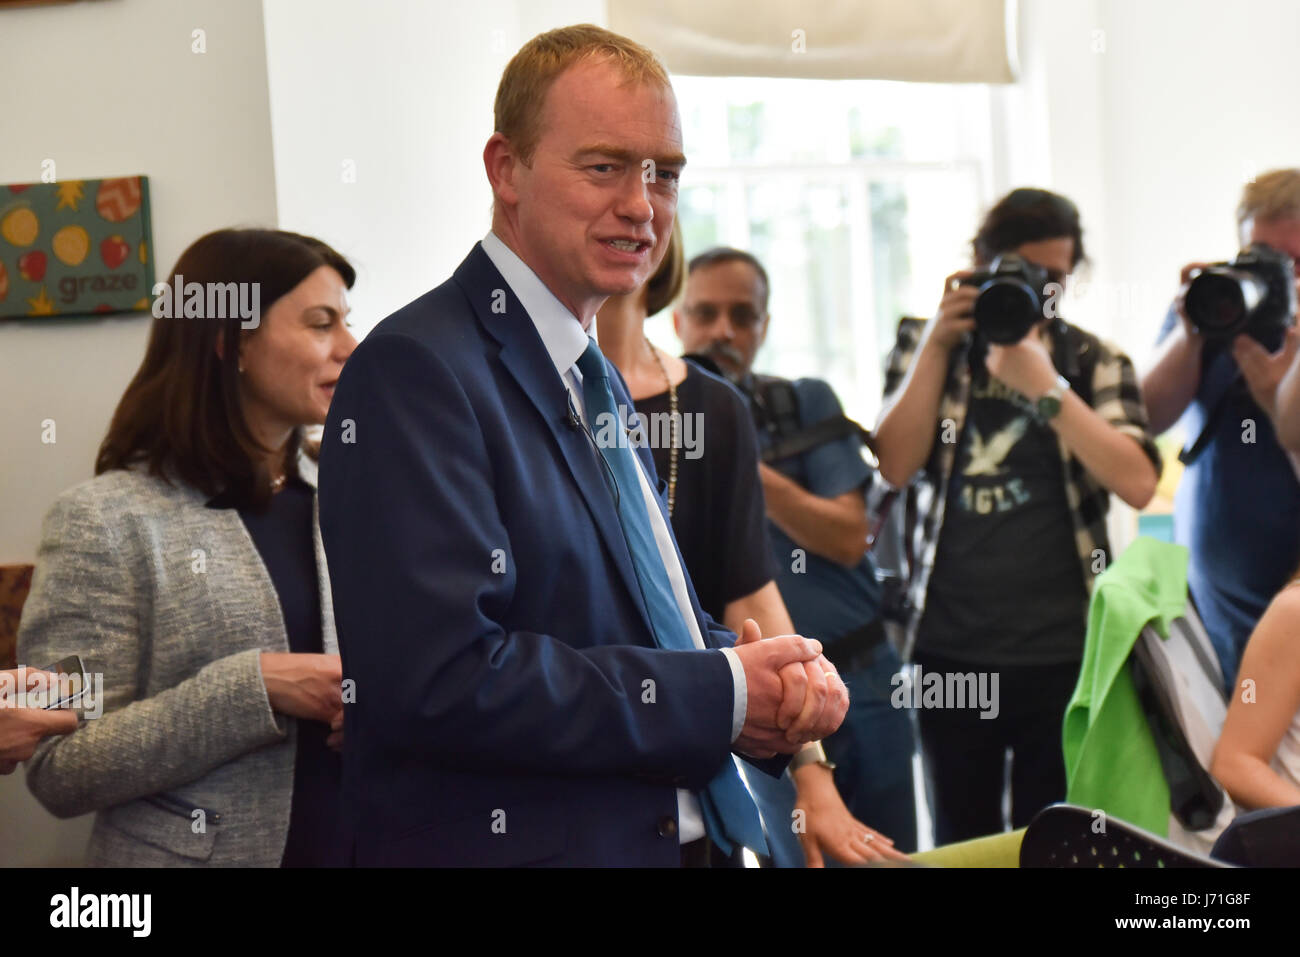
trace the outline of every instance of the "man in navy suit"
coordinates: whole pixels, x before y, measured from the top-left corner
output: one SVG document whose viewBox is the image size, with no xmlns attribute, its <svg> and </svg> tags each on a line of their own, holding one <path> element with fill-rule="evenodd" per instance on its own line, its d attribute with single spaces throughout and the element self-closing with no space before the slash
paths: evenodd
<svg viewBox="0 0 1300 957">
<path fill-rule="evenodd" d="M 680 122 L 667 74 L 645 48 L 597 27 L 556 30 L 532 39 L 507 66 L 496 99 L 496 129 L 483 154 L 495 199 L 491 231 L 446 282 L 387 318 L 357 348 L 340 378 L 325 431 L 320 478 L 320 510 L 345 676 L 344 788 L 358 865 L 670 865 L 724 860 L 742 845 L 762 850 L 762 828 L 734 764 L 733 752 L 774 774 L 801 745 L 835 731 L 847 709 L 847 692 L 816 642 L 796 635 L 762 639 L 751 620 L 740 640 L 702 613 L 672 538 L 650 452 L 625 441 L 627 390 L 586 332 L 605 297 L 638 289 L 661 259 L 670 235 L 682 166 Z"/>
</svg>

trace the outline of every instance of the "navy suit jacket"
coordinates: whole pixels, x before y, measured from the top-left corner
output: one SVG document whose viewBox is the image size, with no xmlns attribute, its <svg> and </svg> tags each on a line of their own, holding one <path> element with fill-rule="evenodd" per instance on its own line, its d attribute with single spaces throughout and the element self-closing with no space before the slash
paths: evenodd
<svg viewBox="0 0 1300 957">
<path fill-rule="evenodd" d="M 655 647 L 630 555 L 592 441 L 570 422 L 568 395 L 531 319 L 479 244 L 449 280 L 384 320 L 357 348 L 342 371 L 326 425 L 319 480 L 320 523 L 328 560 L 345 681 L 351 680 L 354 703 L 345 703 L 344 793 L 358 865 L 467 865 L 493 864 L 678 865 L 676 787 L 699 789 L 729 760 L 734 690 L 727 657 L 714 651 L 666 651 Z M 692 587 L 691 605 L 707 645 L 729 647 L 736 637 L 702 613 Z M 633 408 L 617 371 L 610 379 L 617 403 Z M 651 453 L 636 450 L 649 475 L 655 476 Z M 784 762 L 754 762 L 774 774 Z"/>
</svg>

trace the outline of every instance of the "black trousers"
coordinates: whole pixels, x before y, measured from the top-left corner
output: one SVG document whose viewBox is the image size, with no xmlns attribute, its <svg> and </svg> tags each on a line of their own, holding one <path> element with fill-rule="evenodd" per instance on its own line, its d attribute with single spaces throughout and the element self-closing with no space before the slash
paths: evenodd
<svg viewBox="0 0 1300 957">
<path fill-rule="evenodd" d="M 917 718 L 933 813 L 936 845 L 943 845 L 1003 831 L 1006 753 L 1011 752 L 1010 796 L 1012 829 L 1025 826 L 1042 807 L 1064 800 L 1066 787 L 1062 740 L 1063 715 L 1076 686 L 1080 663 L 1010 667 L 959 661 L 918 651 L 914 657 L 925 673 L 980 672 L 998 673 L 998 712 L 996 718 L 981 718 L 979 708 L 921 708 Z"/>
</svg>

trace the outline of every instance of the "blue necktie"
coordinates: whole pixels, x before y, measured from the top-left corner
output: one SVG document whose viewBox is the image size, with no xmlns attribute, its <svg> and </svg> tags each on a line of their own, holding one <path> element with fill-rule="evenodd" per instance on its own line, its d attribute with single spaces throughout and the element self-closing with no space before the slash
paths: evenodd
<svg viewBox="0 0 1300 957">
<path fill-rule="evenodd" d="M 597 437 L 610 437 L 612 441 L 598 438 L 596 445 L 614 478 L 614 493 L 619 517 L 658 646 L 670 650 L 691 650 L 696 648 L 674 597 L 664 562 L 653 533 L 639 478 L 635 453 L 621 437 L 624 428 L 611 392 L 605 360 L 593 339 L 576 363 L 583 376 L 583 397 L 588 421 Z M 725 765 L 699 795 L 707 832 L 723 852 L 730 855 L 736 843 L 766 855 L 767 848 L 758 811 L 729 755 Z"/>
</svg>

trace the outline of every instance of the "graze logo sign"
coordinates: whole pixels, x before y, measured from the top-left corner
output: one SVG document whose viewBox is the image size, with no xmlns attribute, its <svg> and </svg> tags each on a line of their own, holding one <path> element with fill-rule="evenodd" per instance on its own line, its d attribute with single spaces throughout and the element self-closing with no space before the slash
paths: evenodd
<svg viewBox="0 0 1300 957">
<path fill-rule="evenodd" d="M 99 180 L 55 180 L 52 161 L 47 160 L 41 183 L 0 186 L 0 317 L 74 315 L 144 311 L 149 308 L 148 290 L 153 286 L 148 178 L 139 176 Z"/>
</svg>

